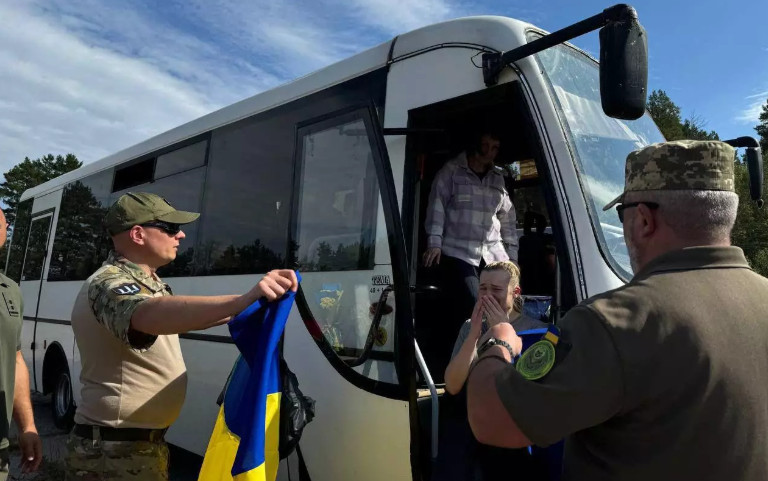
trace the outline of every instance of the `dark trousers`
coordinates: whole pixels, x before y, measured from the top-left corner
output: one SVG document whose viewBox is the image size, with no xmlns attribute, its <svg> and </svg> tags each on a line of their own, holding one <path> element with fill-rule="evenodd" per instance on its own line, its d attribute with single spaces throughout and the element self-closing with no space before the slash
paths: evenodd
<svg viewBox="0 0 768 481">
<path fill-rule="evenodd" d="M 446 395 L 441 406 L 439 434 L 438 457 L 433 467 L 431 481 L 498 481 L 521 480 L 546 480 L 543 469 L 537 469 L 534 459 L 526 448 L 518 449 L 500 448 L 479 443 L 474 437 L 467 418 L 465 390 L 464 389 L 456 396 Z"/>
</svg>

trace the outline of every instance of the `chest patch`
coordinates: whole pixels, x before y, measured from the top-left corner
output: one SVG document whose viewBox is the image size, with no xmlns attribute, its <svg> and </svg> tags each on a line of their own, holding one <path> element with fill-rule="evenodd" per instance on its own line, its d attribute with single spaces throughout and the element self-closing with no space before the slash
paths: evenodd
<svg viewBox="0 0 768 481">
<path fill-rule="evenodd" d="M 4 292 L 3 294 L 3 298 L 7 309 L 10 316 L 15 317 L 19 317 L 19 314 L 18 307 L 12 298 L 7 297 Z"/>
<path fill-rule="evenodd" d="M 140 292 L 141 288 L 137 283 L 126 283 L 119 286 L 112 288 L 113 292 L 119 295 L 132 295 Z"/>
</svg>

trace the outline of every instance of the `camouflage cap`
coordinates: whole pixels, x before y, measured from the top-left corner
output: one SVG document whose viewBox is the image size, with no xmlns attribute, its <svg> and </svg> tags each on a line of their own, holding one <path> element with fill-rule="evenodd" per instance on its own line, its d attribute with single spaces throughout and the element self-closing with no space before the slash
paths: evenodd
<svg viewBox="0 0 768 481">
<path fill-rule="evenodd" d="M 735 150 L 728 144 L 718 141 L 704 141 L 680 140 L 653 144 L 630 153 L 626 159 L 624 192 L 603 208 L 604 212 L 619 203 L 623 203 L 625 194 L 634 191 L 669 190 L 713 190 L 734 191 L 734 172 Z"/>
<path fill-rule="evenodd" d="M 161 221 L 176 224 L 186 224 L 194 221 L 199 217 L 199 213 L 195 213 L 176 210 L 167 200 L 155 194 L 139 192 L 128 192 L 120 197 L 107 211 L 104 223 L 110 234 L 114 235 L 129 230 L 134 226 L 153 221 Z"/>
</svg>

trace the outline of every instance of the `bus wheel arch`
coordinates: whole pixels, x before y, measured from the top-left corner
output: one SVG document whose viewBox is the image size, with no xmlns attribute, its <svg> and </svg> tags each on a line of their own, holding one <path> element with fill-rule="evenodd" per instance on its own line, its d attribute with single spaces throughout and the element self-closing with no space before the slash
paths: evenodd
<svg viewBox="0 0 768 481">
<path fill-rule="evenodd" d="M 66 356 L 62 347 L 59 343 L 55 342 L 50 345 L 46 352 L 43 364 L 43 394 L 51 394 L 51 410 L 54 422 L 57 428 L 68 430 L 73 426 L 75 408 L 71 376 Z"/>
</svg>

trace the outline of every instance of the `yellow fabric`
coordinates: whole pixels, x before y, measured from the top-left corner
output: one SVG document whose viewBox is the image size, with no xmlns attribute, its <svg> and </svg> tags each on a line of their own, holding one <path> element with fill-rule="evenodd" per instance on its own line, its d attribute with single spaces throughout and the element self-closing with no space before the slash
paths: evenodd
<svg viewBox="0 0 768 481">
<path fill-rule="evenodd" d="M 544 338 L 550 342 L 554 345 L 558 345 L 559 338 L 557 335 L 550 331 L 549 331 L 545 334 Z"/>
<path fill-rule="evenodd" d="M 231 472 L 239 444 L 240 439 L 229 430 L 225 422 L 224 405 L 220 408 L 197 481 L 275 481 L 279 462 L 279 410 L 281 393 L 272 393 L 267 396 L 266 409 L 265 436 L 265 463 L 251 470 L 240 474 L 233 478 Z"/>
</svg>

